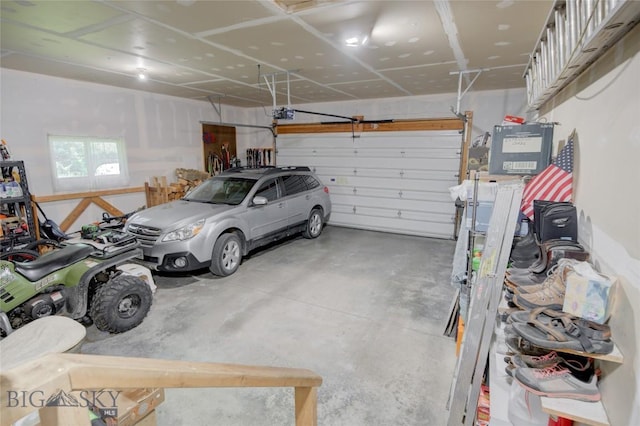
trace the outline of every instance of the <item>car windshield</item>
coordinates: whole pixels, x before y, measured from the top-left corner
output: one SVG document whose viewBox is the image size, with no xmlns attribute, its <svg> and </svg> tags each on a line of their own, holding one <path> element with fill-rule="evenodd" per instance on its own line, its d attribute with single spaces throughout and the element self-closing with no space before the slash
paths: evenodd
<svg viewBox="0 0 640 426">
<path fill-rule="evenodd" d="M 203 182 L 187 194 L 183 199 L 188 201 L 218 204 L 225 204 L 236 205 L 241 203 L 247 195 L 255 183 L 255 180 L 238 177 L 223 177 L 219 176 L 207 180 Z"/>
</svg>

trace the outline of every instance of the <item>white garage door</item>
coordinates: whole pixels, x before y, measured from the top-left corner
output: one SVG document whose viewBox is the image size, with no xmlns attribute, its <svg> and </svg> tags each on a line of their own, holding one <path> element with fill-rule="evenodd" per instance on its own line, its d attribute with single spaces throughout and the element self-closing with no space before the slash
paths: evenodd
<svg viewBox="0 0 640 426">
<path fill-rule="evenodd" d="M 277 136 L 277 166 L 308 166 L 315 171 L 329 189 L 333 207 L 329 224 L 357 228 L 412 235 L 451 239 L 454 235 L 455 206 L 449 195 L 448 188 L 458 184 L 457 174 L 459 169 L 461 136 L 457 131 L 405 131 L 401 132 L 366 132 L 355 138 L 346 133 L 300 134 L 286 134 Z"/>
</svg>

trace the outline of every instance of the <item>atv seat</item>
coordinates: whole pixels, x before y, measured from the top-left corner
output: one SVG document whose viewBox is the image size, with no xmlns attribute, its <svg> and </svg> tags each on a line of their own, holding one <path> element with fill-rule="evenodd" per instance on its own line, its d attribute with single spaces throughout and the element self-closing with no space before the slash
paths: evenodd
<svg viewBox="0 0 640 426">
<path fill-rule="evenodd" d="M 49 274 L 55 271 L 63 268 L 81 260 L 89 256 L 95 249 L 93 246 L 85 244 L 72 244 L 49 253 L 29 262 L 15 262 L 15 271 L 25 277 L 32 282 L 37 281 Z"/>
</svg>

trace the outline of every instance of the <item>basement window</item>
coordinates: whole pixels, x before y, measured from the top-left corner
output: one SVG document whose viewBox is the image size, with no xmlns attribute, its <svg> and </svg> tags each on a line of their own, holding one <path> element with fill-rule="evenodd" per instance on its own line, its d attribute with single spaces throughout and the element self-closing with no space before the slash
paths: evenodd
<svg viewBox="0 0 640 426">
<path fill-rule="evenodd" d="M 52 166 L 54 191 L 58 192 L 65 191 L 79 191 L 117 188 L 129 185 L 129 179 L 126 158 L 124 139 L 120 138 L 102 138 L 86 136 L 70 136 L 48 135 Z"/>
</svg>

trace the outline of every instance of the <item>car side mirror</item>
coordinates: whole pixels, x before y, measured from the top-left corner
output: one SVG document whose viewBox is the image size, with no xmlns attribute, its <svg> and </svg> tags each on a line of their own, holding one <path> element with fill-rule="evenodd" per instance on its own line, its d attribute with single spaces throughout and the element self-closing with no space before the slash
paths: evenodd
<svg viewBox="0 0 640 426">
<path fill-rule="evenodd" d="M 253 201 L 253 205 L 258 206 L 266 205 L 268 202 L 267 198 L 262 196 L 255 196 L 252 201 Z"/>
</svg>

